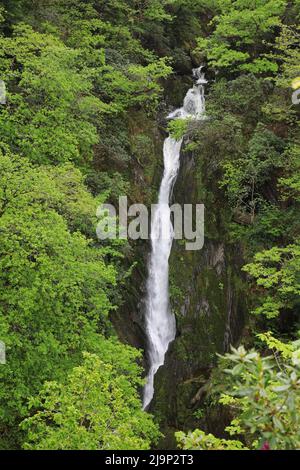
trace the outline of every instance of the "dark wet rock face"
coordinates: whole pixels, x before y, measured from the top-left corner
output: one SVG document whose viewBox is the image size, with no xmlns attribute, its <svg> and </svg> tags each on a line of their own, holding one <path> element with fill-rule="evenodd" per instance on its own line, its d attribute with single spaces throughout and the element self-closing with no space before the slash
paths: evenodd
<svg viewBox="0 0 300 470">
<path fill-rule="evenodd" d="M 176 313 L 177 327 L 177 335 L 167 354 L 164 367 L 159 370 L 155 383 L 155 396 L 150 410 L 161 420 L 163 432 L 167 435 L 164 446 L 174 446 L 173 432 L 177 429 L 193 429 L 198 423 L 193 414 L 195 410 L 201 406 L 201 401 L 205 395 L 205 385 L 216 360 L 216 352 L 222 353 L 229 350 L 230 344 L 235 344 L 240 337 L 244 323 L 245 301 L 245 291 L 240 270 L 242 263 L 241 250 L 239 246 L 233 245 L 226 241 L 227 223 L 227 216 L 222 195 L 213 181 L 206 181 L 206 162 L 201 160 L 201 155 L 193 155 L 183 152 L 180 171 L 174 191 L 174 202 L 183 203 L 205 203 L 205 242 L 201 251 L 186 251 L 183 243 L 175 240 L 170 259 L 170 292 L 172 306 Z M 206 427 L 215 431 L 219 425 L 220 415 L 212 415 L 206 419 Z"/>
<path fill-rule="evenodd" d="M 174 240 L 169 263 L 170 271 L 170 296 L 172 308 L 176 315 L 177 331 L 175 340 L 169 347 L 164 366 L 160 368 L 155 377 L 155 394 L 149 410 L 160 420 L 162 432 L 167 436 L 161 444 L 161 448 L 175 448 L 174 431 L 192 429 L 200 425 L 193 412 L 202 404 L 211 370 L 216 364 L 216 352 L 222 353 L 228 350 L 231 344 L 236 344 L 242 333 L 246 308 L 245 287 L 241 272 L 242 260 L 241 249 L 238 245 L 230 243 L 228 237 L 230 217 L 223 194 L 214 178 L 210 176 L 210 162 L 206 161 L 197 151 L 187 152 L 182 148 L 181 165 L 173 193 L 172 202 L 194 204 L 205 203 L 205 246 L 199 251 L 186 251 L 183 241 Z M 146 351 L 147 345 L 144 323 L 144 309 L 143 302 L 147 272 L 147 265 L 150 246 L 147 241 L 137 241 L 132 244 L 131 254 L 128 259 L 129 265 L 135 261 L 136 265 L 124 291 L 124 303 L 117 313 L 113 314 L 113 321 L 120 337 L 123 341 Z M 137 170 L 133 168 L 132 178 L 139 199 L 134 202 L 145 202 L 148 206 L 155 201 L 162 170 L 162 145 L 165 134 L 160 129 L 159 119 L 156 126 L 138 116 L 132 125 L 132 138 L 134 143 L 137 134 L 144 133 L 154 144 L 138 171 L 138 181 L 136 175 Z M 217 408 L 206 413 L 202 426 L 217 435 L 227 418 L 221 415 Z M 147 369 L 147 357 L 145 353 L 143 365 Z M 177 80 L 174 89 L 180 87 Z M 142 128 L 142 122 L 147 123 L 146 127 Z M 143 187 L 139 192 L 142 177 Z M 182 84 L 183 90 L 186 90 L 186 84 Z M 168 106 L 162 110 L 162 117 Z"/>
</svg>

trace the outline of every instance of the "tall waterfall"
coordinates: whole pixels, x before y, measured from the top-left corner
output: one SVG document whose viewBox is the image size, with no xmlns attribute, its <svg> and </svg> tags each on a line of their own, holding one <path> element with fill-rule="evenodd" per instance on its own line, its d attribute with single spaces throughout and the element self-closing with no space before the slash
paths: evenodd
<svg viewBox="0 0 300 470">
<path fill-rule="evenodd" d="M 171 192 L 176 180 L 180 164 L 180 151 L 183 139 L 176 140 L 170 136 L 165 139 L 163 148 L 164 164 L 164 172 L 159 191 L 158 202 L 152 221 L 151 230 L 151 254 L 148 269 L 146 304 L 146 329 L 148 340 L 148 348 L 149 370 L 144 391 L 143 404 L 144 410 L 150 403 L 154 394 L 154 376 L 158 369 L 164 362 L 164 358 L 170 342 L 174 340 L 176 332 L 175 317 L 170 308 L 169 297 L 169 267 L 168 262 L 174 236 L 173 226 L 171 221 L 169 203 Z M 205 110 L 204 87 L 206 81 L 200 67 L 192 71 L 196 83 L 187 93 L 182 107 L 169 114 L 168 119 L 201 119 L 204 115 Z"/>
</svg>

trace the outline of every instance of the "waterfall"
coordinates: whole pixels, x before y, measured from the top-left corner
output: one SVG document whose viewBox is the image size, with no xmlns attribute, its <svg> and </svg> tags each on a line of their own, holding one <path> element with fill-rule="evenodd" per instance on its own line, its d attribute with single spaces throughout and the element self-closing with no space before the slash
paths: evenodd
<svg viewBox="0 0 300 470">
<path fill-rule="evenodd" d="M 154 394 L 154 376 L 158 369 L 164 362 L 164 358 L 170 342 L 174 340 L 176 332 L 175 317 L 170 308 L 169 297 L 169 266 L 168 262 L 174 236 L 173 226 L 171 221 L 169 203 L 170 195 L 178 174 L 180 163 L 180 151 L 183 139 L 176 140 L 170 136 L 165 139 L 163 148 L 164 170 L 159 192 L 158 201 L 152 220 L 151 229 L 151 252 L 148 271 L 146 302 L 146 329 L 148 341 L 148 348 L 149 370 L 144 391 L 143 404 L 144 410 L 150 403 Z M 205 110 L 204 87 L 206 81 L 200 67 L 192 71 L 196 83 L 187 93 L 182 107 L 169 114 L 168 119 L 201 119 L 204 115 Z"/>
</svg>

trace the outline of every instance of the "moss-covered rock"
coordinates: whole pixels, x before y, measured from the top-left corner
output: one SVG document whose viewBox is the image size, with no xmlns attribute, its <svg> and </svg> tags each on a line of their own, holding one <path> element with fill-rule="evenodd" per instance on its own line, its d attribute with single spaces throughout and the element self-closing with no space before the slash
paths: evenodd
<svg viewBox="0 0 300 470">
<path fill-rule="evenodd" d="M 174 242 L 170 259 L 170 296 L 177 323 L 177 334 L 167 353 L 164 366 L 160 368 L 155 378 L 155 395 L 150 409 L 156 416 L 166 437 L 160 446 L 164 448 L 171 448 L 175 446 L 174 431 L 180 429 L 193 429 L 199 421 L 199 412 L 195 415 L 195 410 L 198 409 L 211 371 L 216 361 L 216 352 L 222 353 L 238 340 L 244 323 L 245 301 L 245 291 L 240 269 L 242 262 L 240 246 L 232 245 L 228 237 L 231 212 L 226 207 L 224 196 L 210 170 L 210 162 L 195 151 L 184 151 L 188 148 L 185 144 L 182 153 L 180 170 L 174 190 L 172 202 L 193 204 L 205 203 L 205 241 L 203 249 L 198 251 L 186 251 L 184 241 L 178 240 Z M 170 108 L 166 103 L 173 102 L 179 105 L 189 85 L 182 80 L 174 79 L 168 86 L 168 93 L 162 106 L 160 117 L 156 122 L 142 113 L 136 113 L 131 116 L 129 124 L 129 140 L 133 159 L 127 169 L 131 186 L 131 195 L 135 202 L 142 202 L 149 205 L 156 202 L 158 190 L 163 170 L 162 147 L 165 134 L 163 129 L 164 117 Z M 128 264 L 136 264 L 124 290 L 124 304 L 113 316 L 113 321 L 122 340 L 146 351 L 147 341 L 144 326 L 144 309 L 145 285 L 150 244 L 144 240 L 131 243 L 132 250 L 128 257 Z M 210 410 L 205 419 L 207 427 L 217 428 L 218 410 Z M 144 366 L 147 371 L 147 357 L 145 353 L 144 358 Z M 180 97 L 180 102 L 175 102 L 173 94 Z"/>
<path fill-rule="evenodd" d="M 203 394 L 198 391 L 203 388 L 216 361 L 216 352 L 222 353 L 238 340 L 244 323 L 245 305 L 245 292 L 240 269 L 242 262 L 240 247 L 231 244 L 227 236 L 228 230 L 229 216 L 223 196 L 215 181 L 211 180 L 207 168 L 207 163 L 198 153 L 183 152 L 180 170 L 174 192 L 174 203 L 205 203 L 205 243 L 201 251 L 186 251 L 183 242 L 174 241 L 170 262 L 170 283 L 171 303 L 177 319 L 177 334 L 167 353 L 164 366 L 160 368 L 155 379 L 155 396 L 150 409 L 160 421 L 166 437 L 162 445 L 166 447 L 174 447 L 173 431 L 177 429 L 192 429 L 198 424 L 194 412 L 199 406 Z M 209 420 L 213 420 L 213 412 Z"/>
</svg>

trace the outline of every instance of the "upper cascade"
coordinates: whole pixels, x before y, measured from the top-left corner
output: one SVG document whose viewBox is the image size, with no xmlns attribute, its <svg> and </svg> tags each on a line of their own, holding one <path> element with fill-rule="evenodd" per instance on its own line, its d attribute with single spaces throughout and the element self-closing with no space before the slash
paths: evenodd
<svg viewBox="0 0 300 470">
<path fill-rule="evenodd" d="M 193 69 L 193 77 L 196 82 L 193 87 L 189 89 L 184 99 L 183 106 L 170 113 L 167 117 L 167 119 L 189 119 L 198 120 L 204 118 L 205 110 L 205 105 L 204 86 L 207 82 L 204 75 L 204 72 L 202 72 L 203 66 Z"/>
</svg>

